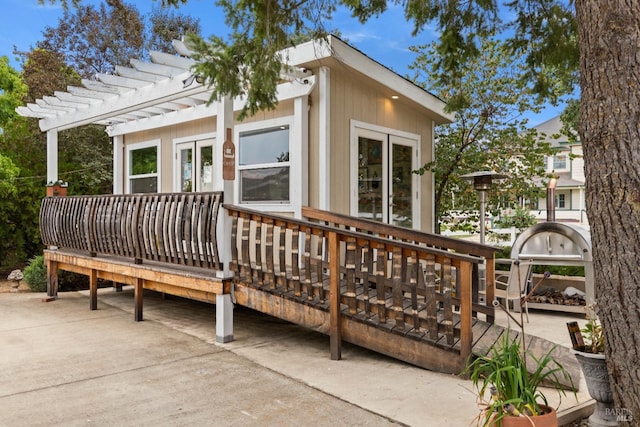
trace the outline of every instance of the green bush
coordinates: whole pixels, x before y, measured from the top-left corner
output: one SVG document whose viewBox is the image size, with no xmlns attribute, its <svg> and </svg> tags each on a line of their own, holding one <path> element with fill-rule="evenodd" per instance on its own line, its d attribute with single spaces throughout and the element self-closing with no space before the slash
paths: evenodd
<svg viewBox="0 0 640 427">
<path fill-rule="evenodd" d="M 47 289 L 47 269 L 44 263 L 44 256 L 40 255 L 30 260 L 28 265 L 23 272 L 25 281 L 33 292 L 45 292 Z M 76 273 L 64 271 L 59 271 L 58 282 L 58 291 L 63 292 L 77 290 L 88 289 L 88 282 L 85 276 Z"/>
<path fill-rule="evenodd" d="M 25 281 L 33 292 L 45 292 L 47 289 L 47 270 L 44 261 L 44 255 L 39 255 L 29 261 L 28 265 L 23 272 Z"/>
</svg>

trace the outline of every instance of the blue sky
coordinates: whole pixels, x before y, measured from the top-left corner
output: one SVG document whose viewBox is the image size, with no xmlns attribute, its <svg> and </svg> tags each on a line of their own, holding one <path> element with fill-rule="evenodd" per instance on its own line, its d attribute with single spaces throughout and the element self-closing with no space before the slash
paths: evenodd
<svg viewBox="0 0 640 427">
<path fill-rule="evenodd" d="M 391 6 L 380 18 L 370 20 L 364 26 L 343 11 L 336 12 L 332 23 L 326 27 L 339 29 L 344 39 L 367 55 L 403 76 L 409 73 L 408 67 L 415 60 L 415 55 L 409 51 L 408 46 L 425 44 L 435 39 L 438 35 L 433 29 L 427 26 L 415 37 L 411 36 L 413 25 L 405 20 L 402 9 L 398 6 Z M 14 44 L 21 51 L 29 50 L 38 41 L 42 39 L 42 32 L 46 26 L 55 26 L 62 15 L 62 8 L 58 5 L 38 5 L 37 0 L 0 0 L 0 10 L 7 11 L 0 27 L 0 56 L 8 56 L 13 66 L 18 67 L 19 63 L 14 60 L 13 51 Z M 181 13 L 199 18 L 203 36 L 207 37 L 212 34 L 223 36 L 228 32 L 220 11 L 215 5 L 215 0 L 189 0 L 187 4 L 180 7 Z M 535 125 L 553 117 L 561 112 L 561 108 L 550 108 L 541 114 L 529 116 L 529 123 Z M 129 0 L 144 14 L 148 13 L 152 7 L 159 7 L 159 1 L 145 0 Z M 100 4 L 99 0 L 85 0 L 86 3 Z"/>
</svg>

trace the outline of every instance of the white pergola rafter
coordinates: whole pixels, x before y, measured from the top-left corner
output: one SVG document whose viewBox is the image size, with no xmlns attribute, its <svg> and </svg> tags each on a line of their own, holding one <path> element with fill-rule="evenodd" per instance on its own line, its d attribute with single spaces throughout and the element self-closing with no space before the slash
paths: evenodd
<svg viewBox="0 0 640 427">
<path fill-rule="evenodd" d="M 181 41 L 174 41 L 173 45 L 180 56 L 156 51 L 150 52 L 150 61 L 132 59 L 129 66 L 116 66 L 114 74 L 96 74 L 96 80 L 82 79 L 82 87 L 68 86 L 66 92 L 60 91 L 22 107 L 17 107 L 17 112 L 23 116 L 40 118 L 40 127 L 43 131 L 68 129 L 88 124 L 98 124 L 124 129 L 127 123 L 155 123 L 152 119 L 159 116 L 160 121 L 170 117 L 172 122 L 179 120 L 175 113 L 204 117 L 208 111 L 212 112 L 213 105 L 207 106 L 212 94 L 212 90 L 198 82 L 194 77 L 192 69 L 196 62 L 190 57 L 194 53 Z M 279 99 L 301 91 L 302 87 L 290 90 L 285 85 L 306 85 L 303 79 L 311 76 L 310 72 L 301 68 L 289 66 L 283 67 L 282 80 L 289 82 L 279 86 Z"/>
<path fill-rule="evenodd" d="M 116 66 L 116 72 L 119 76 L 137 80 L 155 83 L 156 82 L 163 81 L 168 79 L 168 77 L 155 74 L 150 74 L 141 72 L 133 68 L 118 66 Z"/>
</svg>

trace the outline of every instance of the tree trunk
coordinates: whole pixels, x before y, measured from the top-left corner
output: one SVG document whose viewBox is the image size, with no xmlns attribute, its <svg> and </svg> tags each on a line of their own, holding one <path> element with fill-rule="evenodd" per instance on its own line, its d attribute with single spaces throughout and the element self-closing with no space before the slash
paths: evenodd
<svg viewBox="0 0 640 427">
<path fill-rule="evenodd" d="M 608 368 L 618 414 L 636 426 L 640 420 L 640 51 L 640 3 L 636 0 L 579 0 L 575 2 L 580 51 L 581 93 L 581 107 L 579 129 L 584 150 L 587 210 L 591 231 L 594 259 L 596 297 L 605 334 Z"/>
</svg>

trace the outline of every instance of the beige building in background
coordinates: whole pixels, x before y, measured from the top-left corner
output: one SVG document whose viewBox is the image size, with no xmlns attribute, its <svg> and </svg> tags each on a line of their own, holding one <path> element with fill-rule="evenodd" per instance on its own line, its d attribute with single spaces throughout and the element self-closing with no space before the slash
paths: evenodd
<svg viewBox="0 0 640 427">
<path fill-rule="evenodd" d="M 585 199 L 585 185 L 584 162 L 581 141 L 570 142 L 566 136 L 560 134 L 562 123 L 559 116 L 546 121 L 535 127 L 539 133 L 546 133 L 546 139 L 555 151 L 554 155 L 545 158 L 547 172 L 557 177 L 557 181 L 555 189 L 555 199 L 554 204 L 556 221 L 568 223 L 588 228 Z M 531 206 L 531 212 L 537 219 L 542 221 L 546 220 L 546 197 L 542 197 Z"/>
</svg>

